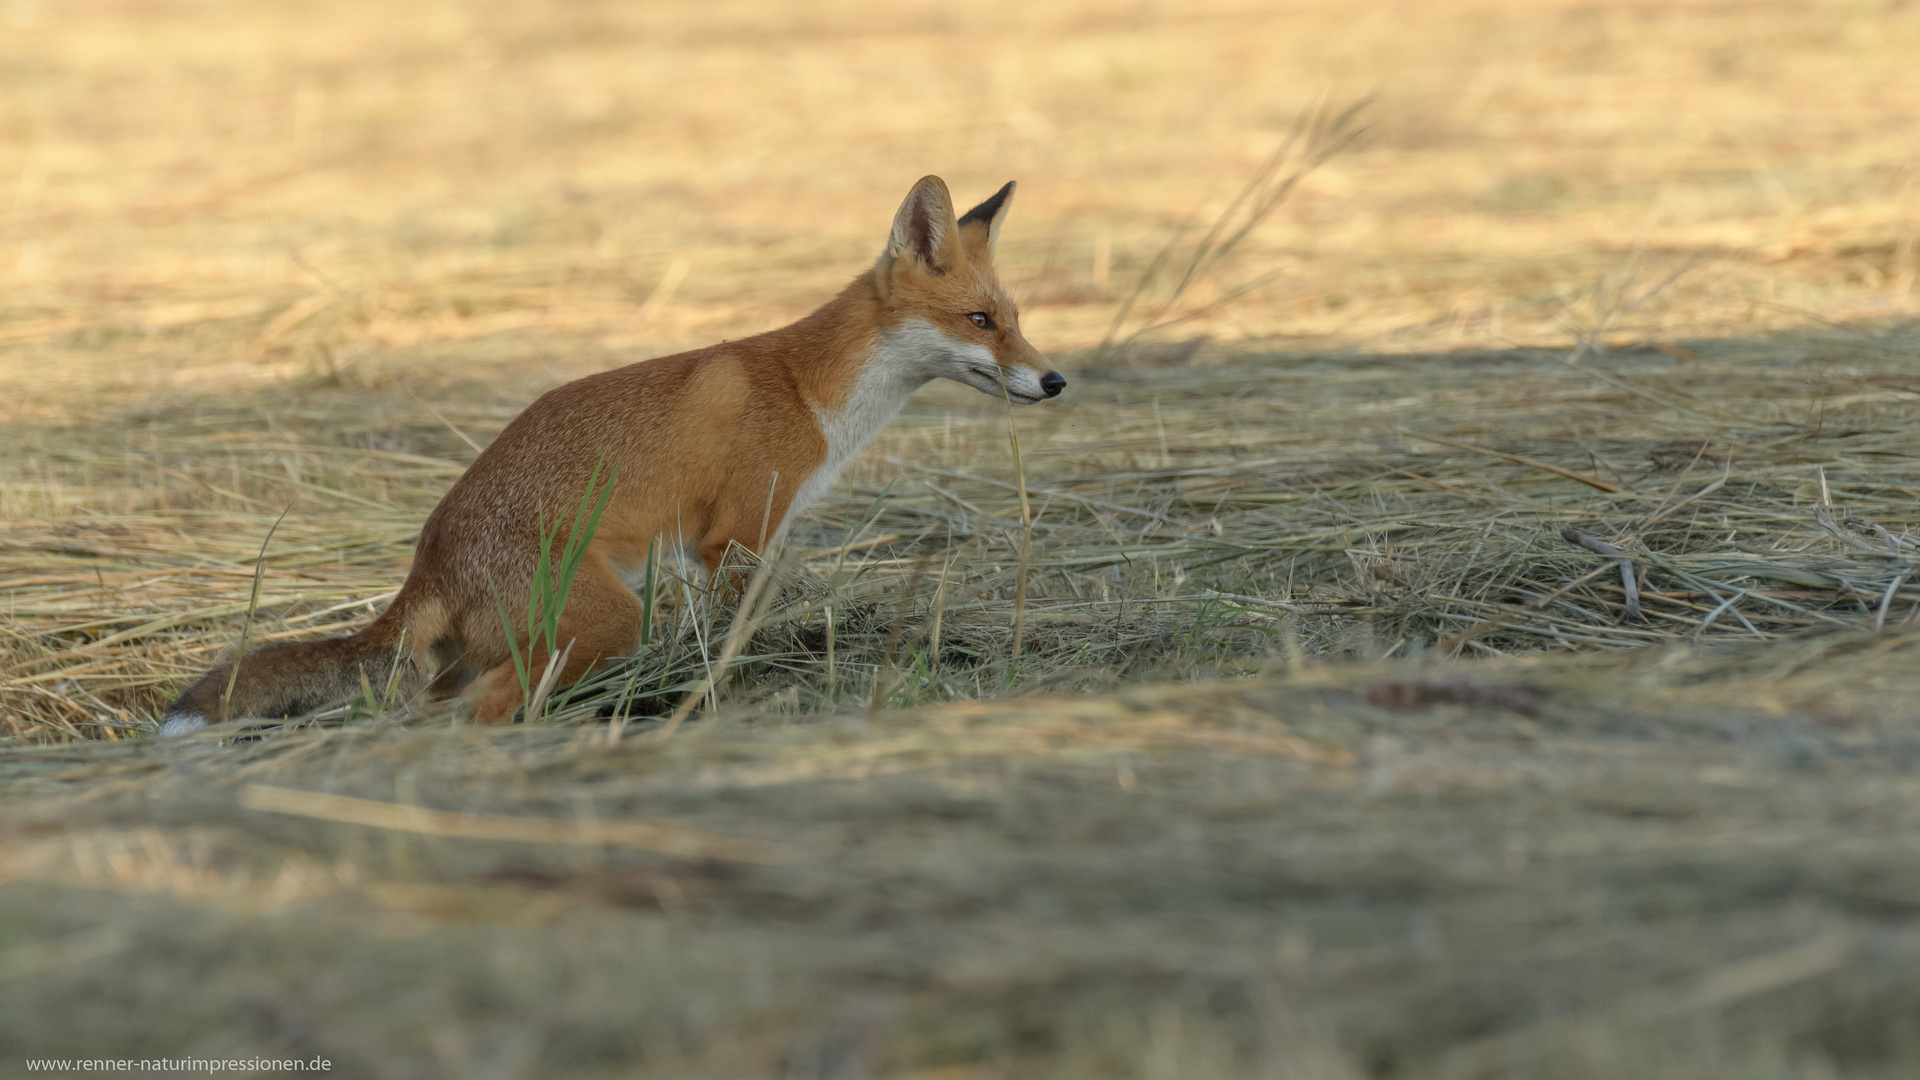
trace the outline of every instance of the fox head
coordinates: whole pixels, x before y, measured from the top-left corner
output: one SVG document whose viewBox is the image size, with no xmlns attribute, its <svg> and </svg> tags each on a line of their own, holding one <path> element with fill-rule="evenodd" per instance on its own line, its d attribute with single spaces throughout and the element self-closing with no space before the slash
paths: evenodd
<svg viewBox="0 0 1920 1080">
<path fill-rule="evenodd" d="M 963 215 L 957 216 L 946 184 L 938 176 L 927 176 L 914 185 L 896 214 L 887 246 L 875 267 L 875 282 L 883 308 L 882 341 L 909 356 L 921 375 L 955 380 L 996 398 L 1006 397 L 1016 404 L 1031 404 L 1059 395 L 1066 381 L 1021 334 L 1017 307 L 999 283 L 992 263 L 995 244 L 1016 187 L 1012 182 Z"/>
</svg>

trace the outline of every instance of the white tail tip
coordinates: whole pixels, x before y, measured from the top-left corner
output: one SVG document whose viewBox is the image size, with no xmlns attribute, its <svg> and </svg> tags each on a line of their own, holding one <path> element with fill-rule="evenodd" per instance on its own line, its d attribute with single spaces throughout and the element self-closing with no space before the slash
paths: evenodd
<svg viewBox="0 0 1920 1080">
<path fill-rule="evenodd" d="M 162 738 L 185 736 L 209 727 L 209 720 L 203 715 L 196 712 L 182 712 L 168 715 L 160 726 L 158 734 Z"/>
</svg>

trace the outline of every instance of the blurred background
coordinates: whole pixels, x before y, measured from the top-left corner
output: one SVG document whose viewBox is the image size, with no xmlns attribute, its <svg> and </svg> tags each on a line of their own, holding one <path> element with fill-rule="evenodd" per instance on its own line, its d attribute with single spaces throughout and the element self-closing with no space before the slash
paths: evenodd
<svg viewBox="0 0 1920 1080">
<path fill-rule="evenodd" d="M 1041 348 L 1072 351 L 1098 341 L 1146 264 L 1185 226 L 1207 224 L 1315 103 L 1372 97 L 1366 138 L 1308 178 L 1208 286 L 1222 291 L 1265 277 L 1242 301 L 1181 326 L 1184 338 L 1334 340 L 1371 349 L 1567 341 L 1599 319 L 1585 302 L 1598 281 L 1676 257 L 1699 260 L 1630 329 L 1678 332 L 1908 312 L 1914 300 L 1920 82 L 1910 76 L 1920 17 L 1904 3 L 1721 4 L 1407 3 L 746 3 L 105 3 L 8 0 L 0 13 L 0 337 L 11 418 L 71 408 L 73 386 L 178 386 L 346 369 L 374 379 L 414 348 L 487 336 L 537 337 L 560 373 L 772 327 L 809 309 L 872 258 L 897 200 L 920 174 L 941 173 L 964 201 L 1022 181 L 1002 261 Z"/>
</svg>

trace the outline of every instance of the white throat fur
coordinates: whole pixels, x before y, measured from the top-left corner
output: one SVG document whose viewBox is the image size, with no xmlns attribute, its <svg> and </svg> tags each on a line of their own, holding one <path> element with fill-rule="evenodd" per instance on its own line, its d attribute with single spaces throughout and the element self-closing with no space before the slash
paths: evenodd
<svg viewBox="0 0 1920 1080">
<path fill-rule="evenodd" d="M 914 392 L 936 377 L 958 378 L 967 371 L 997 370 L 996 360 L 984 346 L 949 337 L 925 319 L 913 318 L 880 333 L 851 391 L 837 408 L 815 407 L 816 419 L 828 445 L 826 460 L 800 485 L 782 523 L 782 530 L 833 487 L 846 465 L 899 413 Z"/>
</svg>

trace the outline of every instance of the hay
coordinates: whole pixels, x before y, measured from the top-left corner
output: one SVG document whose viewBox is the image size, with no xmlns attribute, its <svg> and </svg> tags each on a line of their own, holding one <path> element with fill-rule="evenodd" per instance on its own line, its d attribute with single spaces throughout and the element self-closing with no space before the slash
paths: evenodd
<svg viewBox="0 0 1920 1080">
<path fill-rule="evenodd" d="M 795 562 L 727 679 L 726 695 L 808 711 L 871 698 L 884 670 L 892 705 L 979 696 L 1042 679 L 1057 690 L 1138 677 L 1255 670 L 1291 646 L 1323 659 L 1463 652 L 1470 655 L 1763 640 L 1913 619 L 1919 595 L 1912 508 L 1920 477 L 1907 437 L 1912 395 L 1892 327 L 1886 355 L 1864 351 L 1842 370 L 1758 358 L 1854 347 L 1858 338 L 1811 333 L 1759 342 L 1690 340 L 1685 364 L 1653 350 L 1611 349 L 1578 362 L 1542 349 L 1405 357 L 1238 353 L 1198 368 L 1075 371 L 1073 404 L 1023 417 L 1034 520 L 1026 599 L 1029 655 L 1012 657 L 1022 512 L 991 409 L 951 398 L 915 408 L 856 466 L 848 492 L 797 527 Z M 279 500 L 300 499 L 269 554 L 257 632 L 269 640 L 342 633 L 362 624 L 399 583 L 413 531 L 459 461 L 447 426 L 423 414 L 393 437 L 434 453 L 367 450 L 352 433 L 353 394 L 298 419 L 313 434 L 333 429 L 344 446 L 292 438 L 294 417 L 170 435 L 166 445 L 202 475 L 240 474 L 230 495 L 202 487 L 198 499 L 256 506 L 11 523 L 3 539 L 11 608 L 4 683 L 10 727 L 39 738 L 128 732 L 148 720 L 169 688 L 231 648 L 245 619 L 252 557 Z M 733 601 L 681 580 L 669 559 L 661 643 L 566 708 L 649 712 L 702 681 L 727 637 Z M 147 464 L 94 461 L 94 476 L 143 477 Z M 1622 573 L 1594 574 L 1612 560 L 1632 567 L 1633 615 Z M 834 671 L 826 667 L 827 608 L 836 609 Z M 300 463 L 284 477 L 232 461 Z M 931 635 L 937 595 L 943 623 L 937 653 Z M 458 421 L 486 437 L 485 417 Z"/>
<path fill-rule="evenodd" d="M 1894 1077 L 1910 1066 L 1920 946 L 1910 920 L 1920 722 L 1910 661 L 1920 637 L 1911 628 L 1621 662 L 1596 653 L 1461 666 L 1309 664 L 1263 679 L 809 717 L 746 712 L 690 725 L 669 743 L 568 721 L 491 729 L 364 720 L 234 743 L 125 741 L 17 747 L 0 760 L 0 912 L 0 1042 L 35 1054 L 294 1053 L 373 1075 L 432 1073 L 446 1055 L 524 1054 L 520 1075 L 849 1075 L 940 1076 L 986 1063 L 1009 1077 L 1318 1074 L 1461 1080 L 1531 1074 L 1786 1077 L 1818 1061 L 1847 1076 Z M 141 1024 L 85 1022 L 92 1009 Z"/>
</svg>

